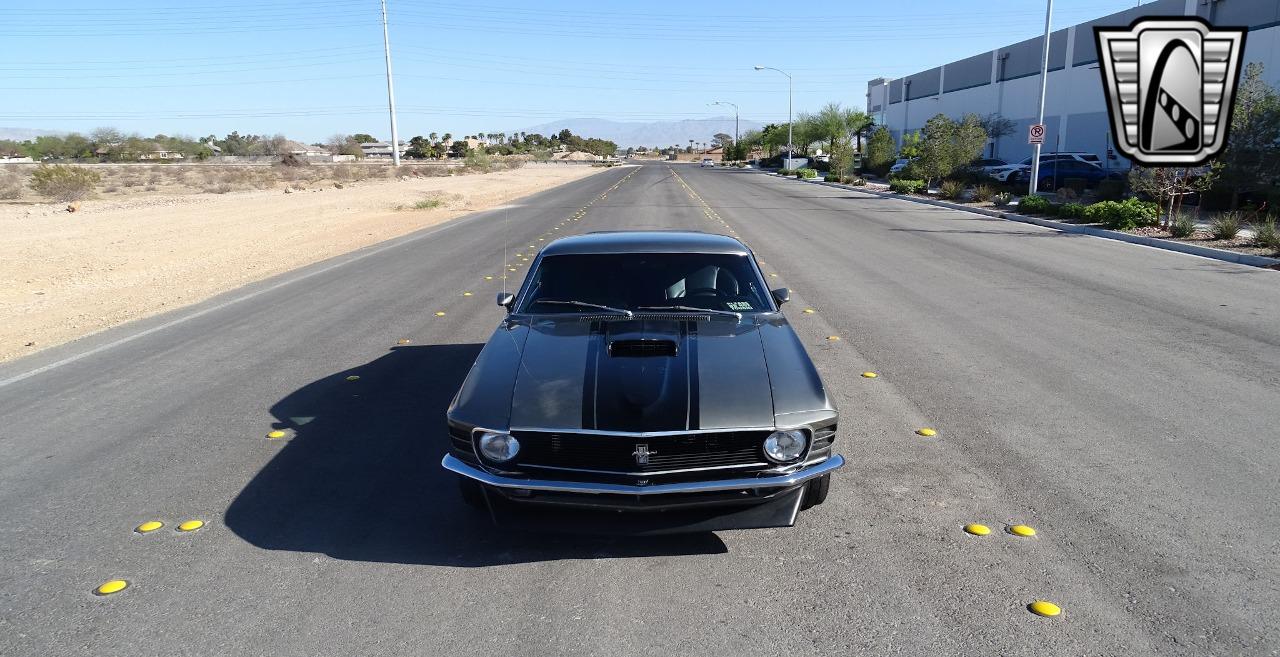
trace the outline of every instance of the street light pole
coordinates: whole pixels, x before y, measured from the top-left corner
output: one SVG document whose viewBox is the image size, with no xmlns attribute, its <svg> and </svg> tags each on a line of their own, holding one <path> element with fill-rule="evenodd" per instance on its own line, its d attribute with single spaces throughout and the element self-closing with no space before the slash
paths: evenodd
<svg viewBox="0 0 1280 657">
<path fill-rule="evenodd" d="M 792 141 L 793 135 L 792 129 L 793 91 L 793 80 L 791 75 L 777 68 L 755 65 L 754 70 L 772 70 L 780 73 L 788 78 L 788 138 L 787 159 L 786 168 L 790 168 L 794 154 Z"/>
<path fill-rule="evenodd" d="M 381 7 L 384 38 L 384 44 L 390 121 L 391 137 L 391 149 L 394 166 L 400 166 L 400 157 L 398 149 L 398 137 L 394 97 L 392 70 L 387 19 L 386 0 L 381 0 Z"/>
<path fill-rule="evenodd" d="M 739 139 L 739 110 L 737 105 L 733 103 L 724 101 L 715 101 L 709 104 L 712 105 L 728 105 L 734 107 L 735 111 L 735 132 L 734 134 L 735 146 Z"/>
<path fill-rule="evenodd" d="M 1038 117 L 1037 124 L 1043 125 L 1044 121 L 1045 104 L 1050 50 L 1050 40 L 1051 34 L 1050 30 L 1053 4 L 1053 0 L 1047 0 L 1041 80 Z M 1042 144 L 1038 143 L 1034 145 L 1029 193 L 1033 195 L 1037 193 L 1041 150 Z"/>
</svg>

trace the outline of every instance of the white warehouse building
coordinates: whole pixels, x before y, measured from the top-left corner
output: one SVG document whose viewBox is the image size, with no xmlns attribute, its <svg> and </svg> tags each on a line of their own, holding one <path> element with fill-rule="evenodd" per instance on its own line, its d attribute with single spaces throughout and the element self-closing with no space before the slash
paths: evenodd
<svg viewBox="0 0 1280 657">
<path fill-rule="evenodd" d="M 1215 25 L 1249 28 L 1241 70 L 1249 63 L 1263 63 L 1266 82 L 1280 88 L 1280 0 L 1156 0 L 1125 11 L 1051 33 L 1045 120 L 1046 131 L 1044 151 L 1083 151 L 1102 155 L 1107 168 L 1128 168 L 1129 161 L 1117 152 L 1107 157 L 1112 138 L 1095 45 L 1093 26 L 1126 27 L 1138 18 L 1149 16 L 1200 16 Z M 1033 148 L 1027 143 L 1029 125 L 1036 123 L 1044 42 L 1041 36 L 897 79 L 878 78 L 867 83 L 867 112 L 880 125 L 887 126 L 898 145 L 904 132 L 919 131 L 927 120 L 940 113 L 955 119 L 972 112 L 981 116 L 996 114 L 1015 122 L 1013 133 L 989 144 L 983 155 L 1015 162 L 1030 156 Z"/>
</svg>

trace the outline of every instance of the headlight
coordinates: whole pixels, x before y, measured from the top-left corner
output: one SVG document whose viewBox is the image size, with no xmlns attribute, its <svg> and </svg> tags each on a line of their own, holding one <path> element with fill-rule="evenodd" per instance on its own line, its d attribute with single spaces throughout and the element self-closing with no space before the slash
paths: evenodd
<svg viewBox="0 0 1280 657">
<path fill-rule="evenodd" d="M 768 436 L 763 444 L 765 454 L 771 461 L 782 463 L 793 461 L 800 458 L 805 452 L 807 441 L 805 433 L 799 430 L 788 430 L 786 431 L 776 431 Z"/>
<path fill-rule="evenodd" d="M 482 456 L 492 461 L 500 463 L 510 461 L 519 453 L 520 445 L 516 438 L 508 434 L 492 432 L 483 432 L 478 441 L 478 448 Z"/>
</svg>

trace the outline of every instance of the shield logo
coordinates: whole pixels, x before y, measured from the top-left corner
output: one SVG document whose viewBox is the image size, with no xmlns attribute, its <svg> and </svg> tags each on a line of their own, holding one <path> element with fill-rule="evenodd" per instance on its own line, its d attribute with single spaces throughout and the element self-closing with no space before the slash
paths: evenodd
<svg viewBox="0 0 1280 657">
<path fill-rule="evenodd" d="M 1128 29 L 1094 27 L 1103 84 L 1117 148 L 1131 159 L 1148 166 L 1199 166 L 1221 152 L 1226 143 L 1247 28 L 1218 28 L 1197 17 L 1156 17 L 1137 20 Z"/>
<path fill-rule="evenodd" d="M 645 465 L 649 464 L 651 455 L 655 453 L 650 451 L 647 444 L 637 444 L 635 450 L 631 455 L 635 457 L 636 465 Z"/>
</svg>

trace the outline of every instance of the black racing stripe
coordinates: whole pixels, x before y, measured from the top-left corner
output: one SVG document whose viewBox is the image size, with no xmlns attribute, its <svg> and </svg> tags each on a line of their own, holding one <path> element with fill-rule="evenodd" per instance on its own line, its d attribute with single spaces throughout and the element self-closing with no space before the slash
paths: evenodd
<svg viewBox="0 0 1280 657">
<path fill-rule="evenodd" d="M 684 342 L 687 355 L 688 387 L 687 429 L 692 430 L 700 429 L 699 404 L 700 400 L 698 344 L 697 335 L 697 321 L 686 322 L 687 331 Z"/>
<path fill-rule="evenodd" d="M 601 430 L 624 431 L 682 431 L 687 428 L 689 417 L 688 351 L 678 347 L 684 342 L 682 322 L 666 320 L 607 321 L 600 337 L 595 380 L 595 428 Z M 608 354 L 608 343 L 628 340 L 674 340 L 678 345 L 675 356 L 626 357 Z"/>
<path fill-rule="evenodd" d="M 583 379 L 582 415 L 581 424 L 582 429 L 597 429 L 596 411 L 597 375 L 599 359 L 604 341 L 601 329 L 601 322 L 596 321 L 591 324 L 588 340 L 588 345 L 585 362 L 585 373 Z"/>
</svg>

